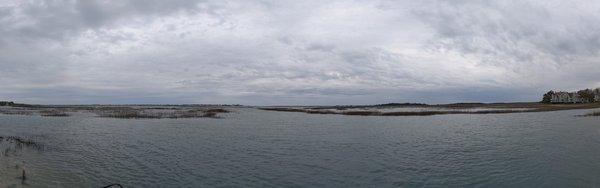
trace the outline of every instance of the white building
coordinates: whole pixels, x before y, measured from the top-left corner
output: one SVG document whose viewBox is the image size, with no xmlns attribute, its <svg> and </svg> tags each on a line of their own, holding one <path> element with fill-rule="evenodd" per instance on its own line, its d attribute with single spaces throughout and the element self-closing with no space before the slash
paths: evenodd
<svg viewBox="0 0 600 188">
<path fill-rule="evenodd" d="M 581 101 L 578 94 L 574 92 L 555 92 L 552 96 L 551 102 L 554 103 L 577 103 Z"/>
<path fill-rule="evenodd" d="M 591 91 L 594 95 L 594 101 L 589 101 L 585 99 L 581 98 L 578 92 L 554 92 L 554 93 L 551 98 L 551 102 L 554 103 L 581 103 L 596 102 L 600 102 L 600 88 L 598 88 Z"/>
</svg>

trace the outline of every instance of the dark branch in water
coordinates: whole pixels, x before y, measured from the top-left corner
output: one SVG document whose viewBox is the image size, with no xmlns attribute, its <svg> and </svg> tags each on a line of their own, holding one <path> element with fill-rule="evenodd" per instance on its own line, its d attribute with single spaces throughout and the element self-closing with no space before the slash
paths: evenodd
<svg viewBox="0 0 600 188">
<path fill-rule="evenodd" d="M 103 187 L 104 188 L 118 187 L 122 188 L 124 187 L 120 184 L 113 184 Z"/>
<path fill-rule="evenodd" d="M 42 148 L 42 145 L 32 140 L 14 136 L 11 136 L 7 137 L 0 137 L 0 141 L 7 141 L 13 143 L 14 143 L 20 146 L 24 146 L 33 148 L 40 149 Z"/>
<path fill-rule="evenodd" d="M 33 140 L 14 136 L 7 136 L 9 137 L 0 136 L 0 145 L 2 156 L 9 156 L 10 154 L 17 155 L 17 151 L 18 151 L 24 148 L 30 148 L 38 150 L 43 150 L 44 146 L 41 144 Z"/>
</svg>

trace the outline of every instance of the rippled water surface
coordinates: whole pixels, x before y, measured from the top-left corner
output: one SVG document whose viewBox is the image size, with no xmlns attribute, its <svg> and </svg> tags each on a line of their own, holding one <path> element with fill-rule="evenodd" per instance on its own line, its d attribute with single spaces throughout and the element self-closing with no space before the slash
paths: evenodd
<svg viewBox="0 0 600 188">
<path fill-rule="evenodd" d="M 0 156 L 0 186 L 31 187 L 45 186 L 54 187 L 99 187 L 117 182 L 127 187 L 212 187 L 223 186 L 246 187 L 422 187 L 596 187 L 600 185 L 600 117 L 574 117 L 591 111 L 586 110 L 534 113 L 470 115 L 445 115 L 421 117 L 368 117 L 275 112 L 239 108 L 222 119 L 174 119 L 132 120 L 101 118 L 85 116 L 61 117 L 44 117 L 9 115 L 0 115 L 0 136 L 19 136 L 33 139 L 44 145 L 43 151 L 25 148 L 18 153 Z M 26 182 L 19 179 L 21 167 L 27 170 Z"/>
</svg>

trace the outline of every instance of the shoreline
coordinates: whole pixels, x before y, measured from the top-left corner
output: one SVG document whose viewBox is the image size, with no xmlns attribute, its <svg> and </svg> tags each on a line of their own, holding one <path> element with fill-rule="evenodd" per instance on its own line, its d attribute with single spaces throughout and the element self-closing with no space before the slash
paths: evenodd
<svg viewBox="0 0 600 188">
<path fill-rule="evenodd" d="M 347 105 L 325 106 L 258 106 L 224 105 L 193 105 L 189 104 L 173 105 L 39 105 L 19 104 L 15 106 L 0 106 L 0 114 L 15 115 L 34 115 L 50 117 L 67 117 L 77 113 L 88 113 L 97 117 L 127 119 L 168 119 L 191 118 L 220 118 L 219 114 L 230 113 L 232 108 L 251 108 L 265 111 L 288 112 L 296 112 L 310 114 L 324 114 L 339 115 L 362 116 L 425 116 L 459 114 L 496 114 L 519 113 L 526 113 L 600 108 L 600 103 L 580 103 L 558 104 L 531 102 L 516 102 L 514 103 L 466 103 L 436 104 L 432 105 L 420 103 L 394 103 L 371 105 Z"/>
<path fill-rule="evenodd" d="M 297 112 L 311 114 L 330 114 L 339 115 L 362 116 L 427 116 L 438 115 L 461 114 L 496 114 L 519 113 L 526 113 L 568 110 L 585 109 L 591 109 L 600 108 L 600 103 L 554 104 L 526 102 L 521 103 L 461 103 L 430 105 L 422 104 L 394 105 L 375 105 L 353 106 L 323 106 L 315 107 L 259 107 L 258 109 L 267 111 L 290 112 Z M 424 110 L 418 111 L 381 111 L 391 109 L 402 109 L 405 108 L 419 108 Z M 487 110 L 478 110 L 483 108 Z"/>
</svg>

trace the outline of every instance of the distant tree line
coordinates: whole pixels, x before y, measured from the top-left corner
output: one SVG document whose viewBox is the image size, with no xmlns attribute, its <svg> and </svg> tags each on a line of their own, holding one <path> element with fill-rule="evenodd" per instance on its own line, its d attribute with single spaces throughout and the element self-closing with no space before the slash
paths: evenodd
<svg viewBox="0 0 600 188">
<path fill-rule="evenodd" d="M 585 101 L 590 102 L 594 102 L 596 93 L 594 93 L 594 90 L 590 89 L 583 89 L 585 90 L 580 90 L 576 92 L 579 96 L 579 97 Z M 541 102 L 544 103 L 551 103 L 552 101 L 552 97 L 556 92 L 551 90 L 544 94 Z"/>
<path fill-rule="evenodd" d="M 27 104 L 17 103 L 10 101 L 0 101 L 0 106 L 4 106 L 17 107 L 35 107 L 35 105 L 31 105 Z"/>
<path fill-rule="evenodd" d="M 13 106 L 15 103 L 11 101 L 0 101 L 0 106 Z"/>
<path fill-rule="evenodd" d="M 594 102 L 595 100 L 595 95 L 593 91 L 594 90 L 588 89 L 583 89 L 585 90 L 581 90 L 576 93 L 578 94 L 580 98 L 584 99 L 586 101 L 590 102 Z"/>
</svg>

